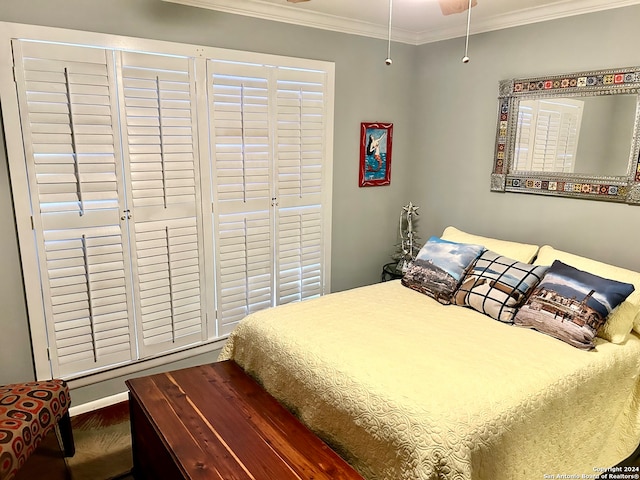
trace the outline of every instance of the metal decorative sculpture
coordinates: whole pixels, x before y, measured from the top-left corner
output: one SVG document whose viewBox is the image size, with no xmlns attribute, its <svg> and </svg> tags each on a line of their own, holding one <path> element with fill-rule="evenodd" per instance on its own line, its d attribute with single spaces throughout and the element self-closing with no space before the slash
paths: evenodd
<svg viewBox="0 0 640 480">
<path fill-rule="evenodd" d="M 420 238 L 415 234 L 414 225 L 414 217 L 419 215 L 417 211 L 419 207 L 410 202 L 402 208 L 400 215 L 399 227 L 401 243 L 396 246 L 400 248 L 393 258 L 398 261 L 397 270 L 405 273 L 417 255 L 421 247 L 416 241 Z"/>
</svg>

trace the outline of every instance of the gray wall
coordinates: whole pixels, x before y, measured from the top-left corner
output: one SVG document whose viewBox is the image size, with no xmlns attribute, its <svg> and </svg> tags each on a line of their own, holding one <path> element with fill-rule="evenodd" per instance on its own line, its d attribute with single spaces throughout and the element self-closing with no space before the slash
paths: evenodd
<svg viewBox="0 0 640 480">
<path fill-rule="evenodd" d="M 452 224 L 463 230 L 494 237 L 540 244 L 550 244 L 557 248 L 635 270 L 640 270 L 640 254 L 636 243 L 640 233 L 640 206 L 525 194 L 491 192 L 489 188 L 492 168 L 497 114 L 498 81 L 504 79 L 638 65 L 640 60 L 637 47 L 640 37 L 637 21 L 640 16 L 640 5 L 476 35 L 470 41 L 470 63 L 463 65 L 461 61 L 465 42 L 461 39 L 418 46 L 416 104 L 413 116 L 418 144 L 408 187 L 413 202 L 421 206 L 422 236 L 440 233 L 445 226 Z"/>
<path fill-rule="evenodd" d="M 385 67 L 386 45 L 383 41 L 231 15 L 152 0 L 27 0 L 0 3 L 0 20 L 52 26 L 333 61 L 336 65 L 333 198 L 332 287 L 334 291 L 376 282 L 396 243 L 399 208 L 410 200 L 421 207 L 417 228 L 422 240 L 451 224 L 473 233 L 555 246 L 640 271 L 640 256 L 633 249 L 640 230 L 640 207 L 561 198 L 489 192 L 489 183 L 495 136 L 498 80 L 508 78 L 640 64 L 640 58 L 635 52 L 640 36 L 633 19 L 640 18 L 640 6 L 473 36 L 470 46 L 471 63 L 462 65 L 463 38 L 416 47 L 394 43 L 392 50 L 393 67 Z M 22 381 L 33 375 L 26 313 L 8 182 L 7 162 L 0 160 L 1 225 L 0 244 L 3 272 L 0 283 L 3 306 L 0 342 L 1 361 L 0 382 Z M 393 162 L 390 187 L 357 188 L 359 122 L 394 122 Z M 124 390 L 121 379 L 73 391 L 75 404 Z"/>
<path fill-rule="evenodd" d="M 626 175 L 629 163 L 630 147 L 637 104 L 637 95 L 627 94 L 628 95 L 597 96 L 584 98 L 584 107 L 579 136 L 578 148 L 576 154 L 575 172 L 596 175 Z"/>
<path fill-rule="evenodd" d="M 9 179 L 7 173 L 6 152 L 4 138 L 4 131 L 0 117 L 0 166 L 0 263 L 1 267 L 0 282 L 0 384 L 29 380 L 33 378 L 33 367 L 31 358 L 30 339 L 27 323 L 27 316 L 22 276 L 15 223 L 15 219 L 12 207 Z"/>
</svg>

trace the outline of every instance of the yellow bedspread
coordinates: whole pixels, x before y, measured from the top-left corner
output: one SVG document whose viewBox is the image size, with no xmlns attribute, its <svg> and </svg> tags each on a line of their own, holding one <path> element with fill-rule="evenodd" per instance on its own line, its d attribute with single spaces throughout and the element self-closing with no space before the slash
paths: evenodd
<svg viewBox="0 0 640 480">
<path fill-rule="evenodd" d="M 586 475 L 578 478 L 594 478 L 597 472 L 614 465 L 633 453 L 640 437 L 640 338 L 633 335 L 623 346 L 596 339 L 596 351 L 584 352 L 536 331 L 506 325 L 465 307 L 445 306 L 394 281 L 333 294 L 321 298 L 257 312 L 241 322 L 224 347 L 219 359 L 233 359 L 369 480 L 431 479 L 500 480 L 563 478 L 556 475 Z"/>
</svg>

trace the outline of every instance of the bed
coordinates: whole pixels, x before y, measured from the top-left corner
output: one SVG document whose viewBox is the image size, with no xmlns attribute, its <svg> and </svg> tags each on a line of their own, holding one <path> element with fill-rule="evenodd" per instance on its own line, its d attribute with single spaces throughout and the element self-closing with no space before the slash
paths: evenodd
<svg viewBox="0 0 640 480">
<path fill-rule="evenodd" d="M 220 360 L 232 359 L 369 480 L 453 480 L 562 478 L 555 475 L 574 475 L 588 479 L 632 455 L 640 440 L 640 338 L 632 326 L 638 316 L 639 288 L 624 302 L 629 307 L 623 338 L 593 338 L 593 348 L 586 351 L 530 328 L 513 327 L 469 307 L 441 303 L 394 280 L 257 312 L 245 318 L 233 332 L 220 355 Z M 561 254 L 580 265 L 602 265 L 548 247 L 536 261 L 542 265 Z M 636 273 L 610 266 L 608 271 L 634 281 Z M 502 244 L 491 244 L 493 249 L 514 254 Z M 528 252 L 522 260 L 533 260 Z"/>
</svg>

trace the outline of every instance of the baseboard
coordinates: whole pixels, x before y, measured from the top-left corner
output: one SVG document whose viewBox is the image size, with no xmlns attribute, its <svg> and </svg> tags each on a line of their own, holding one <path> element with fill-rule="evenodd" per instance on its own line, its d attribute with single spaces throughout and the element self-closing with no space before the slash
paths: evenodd
<svg viewBox="0 0 640 480">
<path fill-rule="evenodd" d="M 122 392 L 117 394 L 102 398 L 76 406 L 71 406 L 69 410 L 71 416 L 79 415 L 80 414 L 85 413 L 109 406 L 128 400 L 128 392 Z"/>
</svg>

